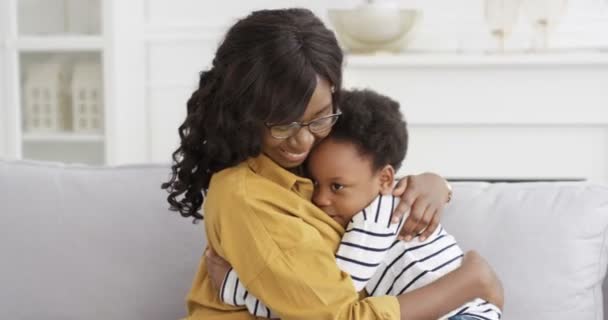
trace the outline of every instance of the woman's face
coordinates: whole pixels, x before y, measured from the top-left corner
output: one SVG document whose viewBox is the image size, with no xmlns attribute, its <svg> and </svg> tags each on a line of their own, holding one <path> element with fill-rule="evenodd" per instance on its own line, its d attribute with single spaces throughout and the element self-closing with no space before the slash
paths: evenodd
<svg viewBox="0 0 608 320">
<path fill-rule="evenodd" d="M 313 146 L 328 135 L 330 131 L 312 134 L 308 127 L 302 127 L 297 133 L 290 137 L 285 139 L 277 139 L 272 136 L 269 129 L 265 127 L 262 144 L 262 152 L 282 167 L 288 169 L 294 168 L 302 164 L 305 160 Z M 298 121 L 307 123 L 318 118 L 332 114 L 333 111 L 331 86 L 329 82 L 317 76 L 317 85 L 303 115 Z"/>
</svg>

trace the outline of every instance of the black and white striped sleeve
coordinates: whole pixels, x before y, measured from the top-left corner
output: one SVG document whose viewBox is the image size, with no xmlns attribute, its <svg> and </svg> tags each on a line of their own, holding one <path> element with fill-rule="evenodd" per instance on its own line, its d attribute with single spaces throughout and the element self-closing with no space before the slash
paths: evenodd
<svg viewBox="0 0 608 320">
<path fill-rule="evenodd" d="M 388 251 L 397 241 L 396 238 L 403 222 L 403 216 L 399 223 L 391 224 L 392 213 L 396 205 L 398 200 L 391 195 L 382 196 L 380 194 L 369 206 L 354 216 L 347 227 L 337 252 L 336 257 L 337 263 L 340 269 L 350 275 L 356 290 L 358 291 L 362 290 L 373 275 Z"/>
<path fill-rule="evenodd" d="M 234 269 L 230 268 L 229 272 L 226 275 L 222 284 L 220 291 L 220 297 L 223 302 L 230 305 L 237 306 L 245 306 L 245 298 L 247 294 L 246 290 L 240 281 Z"/>
<path fill-rule="evenodd" d="M 273 313 L 273 312 L 254 296 L 249 293 L 240 281 L 236 272 L 231 268 L 224 279 L 220 291 L 220 298 L 224 303 L 235 306 L 246 306 L 249 312 L 254 316 L 274 319 L 280 318 Z"/>
</svg>

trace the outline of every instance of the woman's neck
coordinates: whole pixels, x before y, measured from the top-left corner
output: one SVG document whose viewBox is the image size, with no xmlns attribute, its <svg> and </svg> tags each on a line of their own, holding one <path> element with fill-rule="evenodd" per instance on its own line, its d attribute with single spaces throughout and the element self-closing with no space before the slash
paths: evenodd
<svg viewBox="0 0 608 320">
<path fill-rule="evenodd" d="M 299 165 L 299 166 L 288 169 L 288 171 L 292 172 L 292 173 L 301 177 L 306 177 L 303 165 Z"/>
</svg>

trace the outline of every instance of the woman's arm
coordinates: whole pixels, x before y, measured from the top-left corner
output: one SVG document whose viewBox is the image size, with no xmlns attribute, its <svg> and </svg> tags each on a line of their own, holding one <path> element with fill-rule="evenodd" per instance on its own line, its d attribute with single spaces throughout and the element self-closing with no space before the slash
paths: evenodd
<svg viewBox="0 0 608 320">
<path fill-rule="evenodd" d="M 405 320 L 430 319 L 437 319 L 471 300 L 481 297 L 502 309 L 504 302 L 502 285 L 485 260 L 474 251 L 466 252 L 461 266 L 453 271 L 430 284 L 397 296 L 400 310 L 400 319 Z M 225 286 L 225 278 L 232 267 L 211 249 L 206 254 L 209 267 L 209 274 L 216 289 L 221 291 Z M 258 305 L 261 311 L 265 306 L 247 292 L 247 296 L 250 301 L 249 305 Z M 250 313 L 260 316 L 265 316 L 266 311 L 255 312 L 248 307 Z M 247 290 L 243 286 L 238 292 Z"/>
<path fill-rule="evenodd" d="M 423 241 L 435 231 L 440 222 L 444 206 L 451 199 L 451 188 L 444 178 L 434 173 L 422 173 L 424 174 L 406 176 L 399 181 L 393 192 L 393 195 L 400 197 L 401 201 L 394 211 L 393 216 L 393 223 L 398 222 L 403 215 L 409 212 L 409 214 L 400 233 L 400 239 L 408 241 L 420 233 L 420 240 Z"/>
</svg>

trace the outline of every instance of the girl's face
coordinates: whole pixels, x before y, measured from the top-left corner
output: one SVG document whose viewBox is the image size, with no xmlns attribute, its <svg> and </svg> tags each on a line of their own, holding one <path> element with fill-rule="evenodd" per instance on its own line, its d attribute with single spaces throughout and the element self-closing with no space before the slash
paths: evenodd
<svg viewBox="0 0 608 320">
<path fill-rule="evenodd" d="M 352 217 L 366 207 L 380 194 L 388 194 L 392 191 L 392 187 L 394 171 L 392 166 L 388 165 L 378 170 L 373 170 L 373 158 L 361 155 L 354 144 L 347 142 L 336 141 L 331 138 L 325 140 L 315 148 L 307 164 L 309 173 L 315 185 L 312 202 L 345 228 Z"/>
<path fill-rule="evenodd" d="M 270 133 L 270 129 L 265 127 L 262 144 L 262 152 L 282 167 L 288 169 L 294 168 L 302 164 L 305 160 L 313 146 L 328 135 L 331 129 L 330 128 L 324 132 L 313 134 L 308 127 L 303 127 L 291 137 L 284 139 L 278 139 L 273 137 Z M 307 123 L 321 117 L 327 116 L 333 113 L 332 97 L 331 86 L 329 82 L 317 76 L 317 85 L 303 115 L 298 121 Z"/>
</svg>

